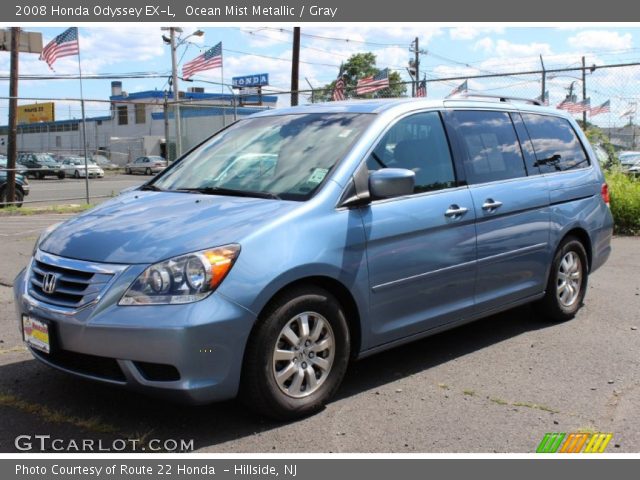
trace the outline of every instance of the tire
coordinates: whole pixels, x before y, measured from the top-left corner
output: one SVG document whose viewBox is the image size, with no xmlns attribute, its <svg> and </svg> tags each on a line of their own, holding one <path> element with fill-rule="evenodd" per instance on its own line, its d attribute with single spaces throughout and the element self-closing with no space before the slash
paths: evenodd
<svg viewBox="0 0 640 480">
<path fill-rule="evenodd" d="M 261 415 L 279 420 L 289 420 L 306 416 L 321 410 L 338 389 L 342 381 L 350 359 L 350 337 L 345 315 L 338 301 L 326 290 L 314 287 L 297 287 L 280 296 L 267 307 L 252 330 L 245 353 L 240 390 L 240 399 L 248 407 Z M 305 317 L 308 327 L 306 335 L 302 334 Z M 299 346 L 294 346 L 293 340 L 300 340 Z M 287 326 L 293 335 L 285 334 Z M 276 359 L 276 351 L 280 352 L 280 360 Z M 275 380 L 278 373 L 282 381 Z M 311 378 L 315 378 L 315 385 L 311 384 Z"/>
<path fill-rule="evenodd" d="M 152 172 L 150 168 L 146 168 L 145 173 L 147 175 L 152 175 Z"/>
<path fill-rule="evenodd" d="M 19 203 L 12 204 L 17 207 L 21 207 L 24 199 L 24 194 L 22 190 L 16 186 L 15 192 L 15 196 L 14 201 Z M 6 195 L 6 187 L 3 187 L 0 191 L 0 208 L 4 208 L 7 200 Z"/>
<path fill-rule="evenodd" d="M 15 193 L 15 199 L 14 197 L 15 202 L 19 202 L 14 204 L 14 206 L 19 207 L 17 208 L 22 207 L 23 202 L 24 198 L 24 194 L 23 191 L 18 188 L 16 188 Z"/>
<path fill-rule="evenodd" d="M 551 321 L 560 322 L 572 319 L 581 307 L 585 296 L 588 282 L 588 259 L 583 243 L 575 237 L 569 236 L 562 241 L 553 258 L 545 295 L 536 305 L 539 312 Z"/>
<path fill-rule="evenodd" d="M 129 174 L 130 175 L 132 173 L 130 169 L 128 168 L 125 169 L 125 174 Z"/>
<path fill-rule="evenodd" d="M 37 178 L 41 180 L 45 178 L 45 174 L 41 172 L 40 172 L 38 173 L 37 174 Z"/>
<path fill-rule="evenodd" d="M 74 178 L 79 179 L 80 177 L 79 171 L 77 169 L 74 173 Z"/>
</svg>

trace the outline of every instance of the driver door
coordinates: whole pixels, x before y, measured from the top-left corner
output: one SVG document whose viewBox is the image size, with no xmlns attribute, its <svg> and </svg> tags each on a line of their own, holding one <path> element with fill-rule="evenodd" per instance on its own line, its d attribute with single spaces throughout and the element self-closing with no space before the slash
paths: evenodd
<svg viewBox="0 0 640 480">
<path fill-rule="evenodd" d="M 413 195 L 374 201 L 362 209 L 367 246 L 367 256 L 370 280 L 371 347 L 416 334 L 458 319 L 473 311 L 476 251 L 475 216 L 471 195 L 467 187 L 458 185 L 449 144 L 439 112 L 430 111 L 408 115 L 396 122 L 381 139 L 367 160 L 369 171 L 384 168 L 403 168 L 415 171 L 415 186 Z"/>
</svg>

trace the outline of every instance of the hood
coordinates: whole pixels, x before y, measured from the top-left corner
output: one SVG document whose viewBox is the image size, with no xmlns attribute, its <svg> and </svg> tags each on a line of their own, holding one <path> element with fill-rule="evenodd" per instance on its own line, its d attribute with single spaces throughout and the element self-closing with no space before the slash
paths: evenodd
<svg viewBox="0 0 640 480">
<path fill-rule="evenodd" d="M 182 193 L 134 191 L 122 195 L 63 223 L 41 242 L 40 249 L 49 253 L 75 259 L 107 263 L 145 264 L 153 263 L 178 255 L 235 242 L 240 242 L 242 238 L 299 207 L 299 202 L 266 199 Z"/>
</svg>

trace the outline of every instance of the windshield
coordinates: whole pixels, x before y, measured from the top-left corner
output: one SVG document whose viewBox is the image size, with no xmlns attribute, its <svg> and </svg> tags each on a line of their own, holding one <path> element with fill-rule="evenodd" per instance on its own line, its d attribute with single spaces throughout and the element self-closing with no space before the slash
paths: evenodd
<svg viewBox="0 0 640 480">
<path fill-rule="evenodd" d="M 167 190 L 193 190 L 216 194 L 232 194 L 236 191 L 246 193 L 265 194 L 284 199 L 301 201 L 310 198 L 331 170 L 344 155 L 374 117 L 367 114 L 330 114 L 314 113 L 251 118 L 239 122 L 215 136 L 192 153 L 154 183 L 155 187 Z"/>
<path fill-rule="evenodd" d="M 55 159 L 51 156 L 47 154 L 36 154 L 35 157 L 38 162 L 44 164 L 56 164 L 56 163 Z"/>
</svg>

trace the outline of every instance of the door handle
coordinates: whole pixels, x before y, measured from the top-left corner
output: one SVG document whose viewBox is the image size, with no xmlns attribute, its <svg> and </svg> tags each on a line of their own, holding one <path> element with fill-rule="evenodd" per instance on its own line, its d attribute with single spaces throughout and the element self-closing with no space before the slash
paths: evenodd
<svg viewBox="0 0 640 480">
<path fill-rule="evenodd" d="M 465 214 L 468 210 L 469 209 L 464 207 L 460 207 L 456 204 L 452 205 L 445 211 L 444 215 L 447 217 L 453 217 L 453 218 L 461 216 Z"/>
<path fill-rule="evenodd" d="M 490 198 L 486 200 L 485 201 L 482 206 L 482 209 L 488 211 L 492 211 L 497 209 L 503 205 L 502 202 L 498 201 L 494 201 L 494 200 Z"/>
</svg>

